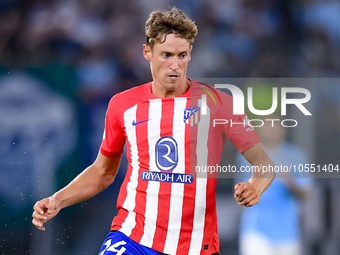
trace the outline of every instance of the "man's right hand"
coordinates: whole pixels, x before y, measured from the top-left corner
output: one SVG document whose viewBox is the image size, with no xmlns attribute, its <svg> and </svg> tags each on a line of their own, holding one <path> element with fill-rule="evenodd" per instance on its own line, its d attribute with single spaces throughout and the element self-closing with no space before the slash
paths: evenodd
<svg viewBox="0 0 340 255">
<path fill-rule="evenodd" d="M 61 209 L 91 198 L 112 184 L 118 171 L 121 159 L 121 155 L 114 157 L 107 157 L 99 152 L 97 158 L 93 164 L 87 168 L 75 178 L 65 187 L 50 197 L 41 200 L 36 203 L 33 208 L 34 210 L 32 223 L 40 230 L 45 230 L 44 223 L 51 219 L 58 214 Z"/>
<path fill-rule="evenodd" d="M 47 198 L 46 198 L 37 202 L 33 207 L 34 211 L 32 215 L 33 217 L 32 223 L 40 230 L 44 231 L 45 230 L 44 223 L 56 216 L 60 210 L 60 202 L 56 200 L 54 196 L 51 197 Z"/>
</svg>

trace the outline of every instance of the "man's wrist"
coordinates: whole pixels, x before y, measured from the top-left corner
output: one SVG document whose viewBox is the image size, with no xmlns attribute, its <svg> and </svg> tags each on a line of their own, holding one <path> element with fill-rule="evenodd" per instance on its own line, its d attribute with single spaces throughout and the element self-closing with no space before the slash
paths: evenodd
<svg viewBox="0 0 340 255">
<path fill-rule="evenodd" d="M 58 208 L 62 209 L 63 208 L 68 206 L 64 205 L 63 206 L 63 201 L 61 192 L 62 190 L 59 191 L 53 194 L 50 198 L 50 199 L 55 201 L 55 207 Z"/>
<path fill-rule="evenodd" d="M 264 192 L 266 188 L 264 187 L 263 178 L 256 178 L 252 177 L 249 179 L 249 183 L 254 186 L 254 187 L 256 191 L 259 196 Z"/>
</svg>

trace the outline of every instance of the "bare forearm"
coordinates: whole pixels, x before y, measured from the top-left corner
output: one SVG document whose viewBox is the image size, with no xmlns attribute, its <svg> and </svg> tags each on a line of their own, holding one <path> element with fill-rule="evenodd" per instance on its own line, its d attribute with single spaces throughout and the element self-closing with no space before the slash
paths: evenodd
<svg viewBox="0 0 340 255">
<path fill-rule="evenodd" d="M 91 165 L 80 174 L 70 183 L 64 188 L 57 192 L 53 195 L 60 203 L 60 207 L 64 208 L 74 204 L 88 199 L 94 196 L 99 193 L 107 187 L 112 183 L 114 179 L 112 176 L 98 173 L 99 172 L 95 165 Z"/>
<path fill-rule="evenodd" d="M 69 185 L 57 192 L 52 196 L 41 200 L 36 203 L 33 208 L 34 209 L 32 222 L 39 230 L 45 230 L 44 223 L 56 216 L 61 209 L 90 198 L 97 194 L 110 185 L 114 180 L 118 170 L 121 158 L 120 156 L 110 158 L 105 156 L 99 152 L 96 161 L 75 178 Z"/>
<path fill-rule="evenodd" d="M 254 185 L 259 195 L 260 195 L 268 188 L 275 177 L 275 171 L 273 171 L 274 167 L 274 163 L 265 151 L 262 146 L 262 144 L 256 144 L 251 148 L 243 153 L 243 155 L 248 161 L 250 163 L 254 166 L 254 170 L 250 179 L 249 178 L 249 183 Z"/>
<path fill-rule="evenodd" d="M 291 177 L 287 178 L 283 178 L 282 181 L 293 195 L 298 199 L 302 200 L 305 199 L 306 196 L 309 191 L 310 190 L 306 187 L 303 188 L 296 184 L 295 180 Z"/>
<path fill-rule="evenodd" d="M 271 169 L 274 169 L 274 164 L 271 159 L 268 156 L 264 155 L 263 156 L 258 158 L 254 163 L 253 161 L 253 166 L 255 166 L 258 171 L 254 171 L 249 181 L 251 183 L 256 187 L 257 191 L 260 195 L 269 187 L 275 177 L 275 171 L 271 171 Z M 263 166 L 265 166 L 268 168 L 263 168 Z"/>
</svg>

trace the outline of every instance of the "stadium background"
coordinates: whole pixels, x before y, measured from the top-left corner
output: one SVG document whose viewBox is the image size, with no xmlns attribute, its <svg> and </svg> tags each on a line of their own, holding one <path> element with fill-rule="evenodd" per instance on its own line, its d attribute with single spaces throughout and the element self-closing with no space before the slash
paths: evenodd
<svg viewBox="0 0 340 255">
<path fill-rule="evenodd" d="M 142 55 L 142 45 L 145 41 L 144 24 L 150 12 L 157 8 L 164 9 L 174 5 L 183 10 L 196 22 L 199 30 L 188 72 L 189 77 L 249 78 L 253 77 L 288 78 L 333 78 L 312 88 L 313 111 L 312 126 L 308 121 L 305 132 L 291 133 L 289 139 L 306 149 L 313 164 L 339 164 L 340 130 L 340 86 L 336 79 L 340 74 L 340 2 L 329 0 L 270 1 L 204 0 L 142 0 L 138 1 L 126 0 L 107 1 L 103 0 L 0 0 L 0 254 L 6 255 L 37 254 L 63 254 L 67 255 L 96 254 L 109 229 L 110 222 L 115 212 L 115 201 L 119 185 L 124 175 L 125 161 L 117 178 L 117 183 L 103 193 L 88 201 L 63 210 L 52 222 L 48 223 L 46 232 L 40 232 L 31 225 L 32 206 L 35 202 L 64 186 L 94 160 L 101 140 L 105 111 L 109 98 L 115 93 L 151 80 L 149 65 Z M 304 254 L 313 255 L 325 254 L 334 255 L 340 254 L 340 219 L 340 190 L 339 179 L 333 178 L 315 179 L 313 190 L 305 204 L 302 216 Z M 218 187 L 219 212 L 228 217 L 220 224 L 221 254 L 237 254 L 237 226 L 239 210 L 232 198 L 232 179 L 220 179 Z M 232 164 L 235 151 L 231 148 L 226 148 L 228 159 Z"/>
</svg>

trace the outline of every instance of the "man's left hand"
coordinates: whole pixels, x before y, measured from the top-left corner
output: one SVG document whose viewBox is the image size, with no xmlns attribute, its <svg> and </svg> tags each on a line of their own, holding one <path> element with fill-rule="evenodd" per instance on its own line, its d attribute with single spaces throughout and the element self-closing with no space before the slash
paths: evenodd
<svg viewBox="0 0 340 255">
<path fill-rule="evenodd" d="M 243 182 L 235 185 L 235 191 L 234 196 L 236 200 L 237 200 L 239 205 L 243 206 L 250 207 L 256 204 L 260 201 L 260 196 L 257 191 L 254 185 L 248 182 Z"/>
</svg>

